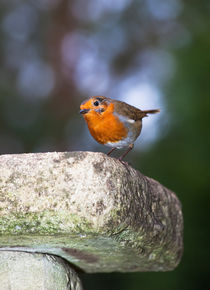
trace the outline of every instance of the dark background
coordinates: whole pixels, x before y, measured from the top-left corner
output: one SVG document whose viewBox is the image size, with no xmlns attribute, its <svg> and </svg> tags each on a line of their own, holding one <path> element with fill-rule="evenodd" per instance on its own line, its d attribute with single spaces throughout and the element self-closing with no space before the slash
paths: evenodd
<svg viewBox="0 0 210 290">
<path fill-rule="evenodd" d="M 108 148 L 98 145 L 90 136 L 83 120 L 78 114 L 80 103 L 90 95 L 103 95 L 122 100 L 144 109 L 161 108 L 161 114 L 152 116 L 144 121 L 143 131 L 133 151 L 127 158 L 132 164 L 144 174 L 154 178 L 177 193 L 183 205 L 184 223 L 184 254 L 181 262 L 175 271 L 162 273 L 96 274 L 82 274 L 84 289 L 120 289 L 124 290 L 177 289 L 208 289 L 209 271 L 209 227 L 210 129 L 210 1 L 182 0 L 76 0 L 72 1 L 62 0 L 1 0 L 0 13 L 0 154 L 11 153 L 85 150 L 106 152 Z"/>
</svg>

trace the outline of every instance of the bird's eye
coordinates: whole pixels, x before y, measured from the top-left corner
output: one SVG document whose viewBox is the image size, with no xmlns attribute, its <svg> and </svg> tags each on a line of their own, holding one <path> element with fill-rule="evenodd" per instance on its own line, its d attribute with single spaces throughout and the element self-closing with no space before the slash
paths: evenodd
<svg viewBox="0 0 210 290">
<path fill-rule="evenodd" d="M 96 100 L 93 104 L 95 105 L 93 106 L 99 106 L 99 102 L 97 101 Z"/>
</svg>

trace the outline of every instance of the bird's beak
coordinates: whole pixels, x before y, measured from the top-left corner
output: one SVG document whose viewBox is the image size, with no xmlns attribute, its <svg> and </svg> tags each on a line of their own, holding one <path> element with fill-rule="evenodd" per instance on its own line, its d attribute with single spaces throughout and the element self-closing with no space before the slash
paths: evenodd
<svg viewBox="0 0 210 290">
<path fill-rule="evenodd" d="M 82 111 L 81 109 L 79 113 L 81 114 L 85 114 L 89 112 L 91 110 L 89 109 L 82 109 Z"/>
</svg>

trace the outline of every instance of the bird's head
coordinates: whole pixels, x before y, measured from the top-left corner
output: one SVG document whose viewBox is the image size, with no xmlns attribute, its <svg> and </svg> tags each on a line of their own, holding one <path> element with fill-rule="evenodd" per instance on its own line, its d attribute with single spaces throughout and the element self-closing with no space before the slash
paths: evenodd
<svg viewBox="0 0 210 290">
<path fill-rule="evenodd" d="M 110 104 L 109 100 L 105 97 L 101 96 L 93 96 L 95 97 L 91 97 L 83 102 L 80 106 L 80 114 L 82 114 L 86 120 L 92 117 L 101 117 L 106 111 L 110 105 Z"/>
</svg>

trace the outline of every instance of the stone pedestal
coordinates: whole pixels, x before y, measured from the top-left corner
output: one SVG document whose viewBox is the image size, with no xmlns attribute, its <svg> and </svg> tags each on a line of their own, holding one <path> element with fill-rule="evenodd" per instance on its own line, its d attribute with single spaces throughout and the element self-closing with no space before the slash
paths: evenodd
<svg viewBox="0 0 210 290">
<path fill-rule="evenodd" d="M 26 289 L 38 289 L 34 278 L 46 282 L 63 280 L 62 285 L 58 289 L 65 289 L 67 283 L 72 283 L 65 280 L 69 274 L 64 274 L 66 270 L 62 263 L 57 263 L 57 259 L 63 258 L 78 269 L 88 273 L 118 271 L 122 272 L 143 271 L 166 271 L 173 270 L 178 264 L 181 258 L 183 246 L 183 221 L 180 202 L 174 193 L 156 181 L 146 176 L 129 166 L 125 166 L 116 159 L 109 157 L 102 153 L 82 152 L 71 152 L 57 153 L 46 153 L 10 155 L 0 155 L 0 243 L 1 265 L 1 274 L 6 282 L 14 278 L 19 283 L 18 277 L 28 277 L 27 281 L 31 282 L 33 286 Z M 47 276 L 57 268 L 58 275 Z M 46 269 L 50 269 L 46 275 L 44 274 Z"/>
</svg>

